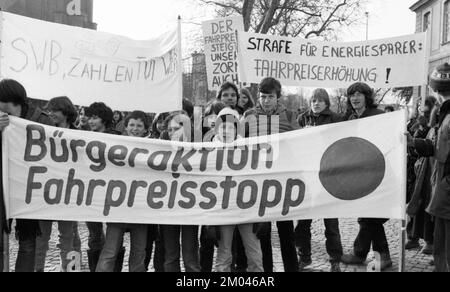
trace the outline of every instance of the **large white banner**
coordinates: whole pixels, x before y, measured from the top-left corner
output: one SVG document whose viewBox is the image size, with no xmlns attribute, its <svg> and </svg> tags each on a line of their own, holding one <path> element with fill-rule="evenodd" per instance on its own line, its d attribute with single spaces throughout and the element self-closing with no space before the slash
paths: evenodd
<svg viewBox="0 0 450 292">
<path fill-rule="evenodd" d="M 57 96 L 68 96 L 75 104 L 87 106 L 94 102 L 102 101 L 114 109 L 128 111 L 139 109 L 149 112 L 164 112 L 182 109 L 182 81 L 180 47 L 178 40 L 177 29 L 170 30 L 153 39 L 143 41 L 139 41 L 116 35 L 75 27 L 47 22 L 3 12 L 1 12 L 1 56 L 0 69 L 1 77 L 15 79 L 24 85 L 30 97 L 48 100 Z"/>
<path fill-rule="evenodd" d="M 356 82 L 364 82 L 375 88 L 386 88 L 415 86 L 427 83 L 426 62 L 426 34 L 422 33 L 394 38 L 370 41 L 342 43 L 336 42 L 327 42 L 243 32 L 239 32 L 239 77 L 241 82 L 258 83 L 265 77 L 273 77 L 280 80 L 283 85 L 290 86 L 338 88 L 346 88 Z"/>
<path fill-rule="evenodd" d="M 234 17 L 221 18 L 208 21 L 202 23 L 203 34 L 204 40 L 205 56 L 209 90 L 219 90 L 221 85 L 228 81 L 237 84 L 239 83 L 238 73 L 237 50 L 237 31 L 244 31 L 244 25 L 242 16 L 238 16 Z"/>
<path fill-rule="evenodd" d="M 5 130 L 3 138 L 3 173 L 5 202 L 9 217 L 56 220 L 203 225 L 215 225 L 302 219 L 370 217 L 404 219 L 406 195 L 405 112 L 397 112 L 370 118 L 276 135 L 237 141 L 235 145 L 173 143 L 165 141 L 100 134 L 55 128 L 32 123 L 21 119 L 11 118 L 11 125 Z"/>
</svg>

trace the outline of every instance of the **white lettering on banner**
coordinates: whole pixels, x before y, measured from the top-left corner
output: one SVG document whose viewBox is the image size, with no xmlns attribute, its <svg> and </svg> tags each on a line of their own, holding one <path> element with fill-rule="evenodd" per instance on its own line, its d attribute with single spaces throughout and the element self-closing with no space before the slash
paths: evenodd
<svg viewBox="0 0 450 292">
<path fill-rule="evenodd" d="M 181 91 L 182 73 L 179 66 L 181 59 L 177 37 L 177 30 L 172 30 L 156 38 L 145 41 L 137 41 L 115 35 L 80 28 L 45 22 L 12 14 L 2 12 L 3 16 L 2 41 L 2 61 L 0 65 L 3 77 L 14 79 L 22 83 L 27 88 L 28 96 L 46 100 L 55 96 L 69 96 L 74 103 L 87 106 L 96 101 L 102 101 L 112 108 L 127 111 L 135 110 L 137 105 L 142 110 L 148 112 L 167 112 L 181 109 Z"/>
<path fill-rule="evenodd" d="M 253 33 L 239 32 L 239 45 L 238 54 L 241 82 L 256 83 L 266 77 L 273 77 L 280 80 L 286 86 L 345 88 L 356 82 L 365 82 L 371 86 L 380 88 L 410 86 L 424 84 L 426 56 L 425 41 L 426 37 L 425 33 L 388 39 L 360 42 L 347 43 L 312 41 L 303 39 L 264 35 Z"/>
<path fill-rule="evenodd" d="M 239 83 L 238 74 L 237 51 L 237 46 L 236 31 L 243 31 L 244 29 L 243 21 L 242 17 L 230 17 L 228 18 L 222 18 L 211 21 L 204 22 L 202 25 L 203 29 L 204 43 L 208 82 L 208 88 L 211 90 L 218 90 L 222 84 L 228 81 L 236 83 Z"/>
<path fill-rule="evenodd" d="M 405 213 L 404 182 L 405 165 L 403 129 L 406 121 L 403 111 L 376 117 L 270 136 L 238 140 L 235 144 L 223 145 L 215 143 L 182 143 L 93 133 L 62 129 L 31 123 L 21 119 L 11 118 L 11 125 L 5 130 L 3 144 L 5 200 L 10 218 L 80 221 L 158 224 L 221 225 L 302 219 L 364 217 L 402 219 Z M 373 132 L 361 129 L 378 129 Z"/>
<path fill-rule="evenodd" d="M 67 4 L 66 11 L 69 16 L 75 16 L 73 15 L 80 16 L 81 14 L 81 0 L 72 0 Z"/>
</svg>

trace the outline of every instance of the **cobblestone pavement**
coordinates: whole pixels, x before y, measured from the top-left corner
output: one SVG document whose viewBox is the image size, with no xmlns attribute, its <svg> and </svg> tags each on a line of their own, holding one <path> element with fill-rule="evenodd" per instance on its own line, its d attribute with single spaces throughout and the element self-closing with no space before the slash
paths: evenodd
<svg viewBox="0 0 450 292">
<path fill-rule="evenodd" d="M 325 249 L 324 224 L 322 220 L 316 220 L 312 226 L 312 245 L 313 263 L 304 270 L 307 272 L 328 272 L 330 268 L 328 261 L 328 256 Z M 385 226 L 387 236 L 391 253 L 392 259 L 394 266 L 386 272 L 394 272 L 399 271 L 399 257 L 400 229 L 401 223 L 398 221 L 389 221 Z M 406 252 L 406 272 L 432 272 L 433 268 L 429 264 L 433 257 L 421 254 L 420 249 Z M 344 252 L 349 252 L 352 250 L 353 242 L 358 232 L 359 227 L 355 219 L 340 220 L 340 228 Z M 47 256 L 45 272 L 59 272 L 59 252 L 56 246 L 58 239 L 57 225 L 54 223 L 51 239 L 49 243 L 50 248 Z M 82 259 L 82 271 L 88 271 L 87 248 L 87 243 L 88 231 L 84 223 L 80 223 L 79 228 L 80 235 L 82 242 L 82 248 L 83 252 Z M 283 272 L 283 267 L 276 227 L 273 227 L 274 263 L 276 272 Z M 14 271 L 14 265 L 17 255 L 18 245 L 13 233 L 10 237 L 10 270 Z M 374 256 L 371 252 L 365 265 L 357 266 L 348 266 L 341 264 L 342 271 L 347 272 L 363 272 L 367 271 L 367 265 Z M 127 248 L 123 271 L 128 271 L 129 241 L 129 234 L 125 235 L 124 244 Z M 150 271 L 153 271 L 153 267 L 150 267 Z"/>
</svg>

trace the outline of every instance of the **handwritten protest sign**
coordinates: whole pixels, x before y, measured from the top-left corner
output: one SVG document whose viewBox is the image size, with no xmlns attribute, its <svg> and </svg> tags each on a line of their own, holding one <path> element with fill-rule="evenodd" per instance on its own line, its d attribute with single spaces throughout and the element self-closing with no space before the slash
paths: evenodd
<svg viewBox="0 0 450 292">
<path fill-rule="evenodd" d="M 426 50 L 426 34 L 424 33 L 388 39 L 360 42 L 343 43 L 318 41 L 276 36 L 264 35 L 253 33 L 239 32 L 239 65 L 241 82 L 258 83 L 265 77 L 273 77 L 278 79 L 286 86 L 345 88 L 356 82 L 364 82 L 375 88 L 385 88 L 411 86 L 426 84 L 425 76 Z"/>
<path fill-rule="evenodd" d="M 6 129 L 2 140 L 4 196 L 8 213 L 11 218 L 27 218 L 31 219 L 195 225 L 220 225 L 301 219 L 365 217 L 403 219 L 405 212 L 406 160 L 404 138 L 405 112 L 397 112 L 380 116 L 276 135 L 242 140 L 230 145 L 211 143 L 184 143 L 83 132 L 46 126 L 11 117 L 11 125 Z"/>
<path fill-rule="evenodd" d="M 30 97 L 48 100 L 57 96 L 67 96 L 77 105 L 88 105 L 101 100 L 114 109 L 129 111 L 139 109 L 150 112 L 163 112 L 181 109 L 182 93 L 182 74 L 180 68 L 179 46 L 176 28 L 151 40 L 139 41 L 116 35 L 86 29 L 47 22 L 2 12 L 1 51 L 0 73 L 2 78 L 16 79 L 24 85 Z"/>
<path fill-rule="evenodd" d="M 221 18 L 206 22 L 202 22 L 204 40 L 206 64 L 209 90 L 218 90 L 222 84 L 228 81 L 238 84 L 239 82 L 238 78 L 237 47 L 237 38 L 236 31 L 244 31 L 244 26 L 242 17 L 229 17 L 227 18 Z"/>
</svg>

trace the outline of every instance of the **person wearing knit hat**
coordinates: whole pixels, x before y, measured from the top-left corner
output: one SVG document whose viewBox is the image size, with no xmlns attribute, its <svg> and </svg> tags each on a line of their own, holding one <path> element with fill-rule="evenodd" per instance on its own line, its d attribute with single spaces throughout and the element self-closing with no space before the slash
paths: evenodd
<svg viewBox="0 0 450 292">
<path fill-rule="evenodd" d="M 450 95 L 450 66 L 447 62 L 435 68 L 432 73 L 430 77 L 430 87 L 436 92 L 440 94 L 446 95 Z"/>
<path fill-rule="evenodd" d="M 439 118 L 436 142 L 428 139 L 414 139 L 407 133 L 408 142 L 408 146 L 412 146 L 421 157 L 433 157 L 436 161 L 434 168 L 435 179 L 432 183 L 434 192 L 430 203 L 426 211 L 435 218 L 434 249 L 433 253 L 436 272 L 450 272 L 450 195 L 448 190 L 450 189 L 450 137 L 448 134 L 450 131 L 450 65 L 446 63 L 434 69 L 430 76 L 430 87 L 442 97 L 443 103 L 439 112 Z"/>
<path fill-rule="evenodd" d="M 251 224 L 245 224 L 222 226 L 206 226 L 208 237 L 218 243 L 217 257 L 215 267 L 215 272 L 231 272 L 232 258 L 232 250 L 234 231 L 237 228 L 242 239 L 248 264 L 248 272 L 264 272 L 263 265 L 261 243 L 254 231 L 255 225 Z M 240 122 L 239 121 L 240 117 L 238 112 L 230 108 L 224 108 L 219 114 L 216 121 L 215 131 L 216 135 L 213 142 L 229 144 L 240 138 L 239 133 Z"/>
</svg>

